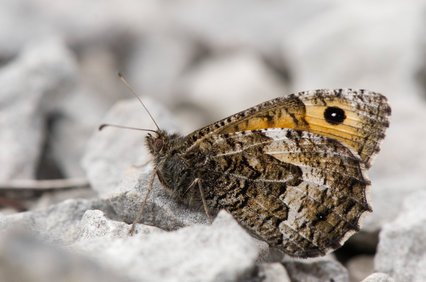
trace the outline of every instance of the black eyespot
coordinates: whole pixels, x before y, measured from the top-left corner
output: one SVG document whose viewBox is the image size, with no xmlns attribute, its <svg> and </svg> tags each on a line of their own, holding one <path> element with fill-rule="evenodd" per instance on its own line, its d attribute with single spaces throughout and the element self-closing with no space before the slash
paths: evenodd
<svg viewBox="0 0 426 282">
<path fill-rule="evenodd" d="M 336 125 L 343 123 L 343 122 L 346 118 L 345 112 L 341 108 L 335 107 L 328 107 L 324 112 L 324 117 L 327 122 L 331 124 Z"/>
</svg>

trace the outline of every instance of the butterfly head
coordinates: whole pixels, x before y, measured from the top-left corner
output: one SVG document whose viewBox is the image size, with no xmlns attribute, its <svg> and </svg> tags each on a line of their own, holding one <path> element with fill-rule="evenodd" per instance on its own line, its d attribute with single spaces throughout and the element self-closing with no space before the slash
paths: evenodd
<svg viewBox="0 0 426 282">
<path fill-rule="evenodd" d="M 151 133 L 147 134 L 146 139 L 146 143 L 148 148 L 153 155 L 157 155 L 161 154 L 165 151 L 167 150 L 168 142 L 167 137 L 169 136 L 163 131 L 159 130 L 152 134 Z"/>
</svg>

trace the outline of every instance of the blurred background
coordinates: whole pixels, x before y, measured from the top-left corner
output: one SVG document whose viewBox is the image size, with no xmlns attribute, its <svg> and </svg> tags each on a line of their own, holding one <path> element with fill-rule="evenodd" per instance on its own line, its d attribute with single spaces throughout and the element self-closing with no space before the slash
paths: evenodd
<svg viewBox="0 0 426 282">
<path fill-rule="evenodd" d="M 140 96 L 150 96 L 173 112 L 182 127 L 182 133 L 188 133 L 206 124 L 277 96 L 310 89 L 347 87 L 368 89 L 380 92 L 389 98 L 393 111 L 391 127 L 379 158 L 380 163 L 387 163 L 392 174 L 409 173 L 413 177 L 425 160 L 426 146 L 414 146 L 424 137 L 426 76 L 426 1 L 350 1 L 237 1 L 78 1 L 18 0 L 0 2 L 0 84 L 1 111 L 0 160 L 3 168 L 0 173 L 0 179 L 73 177 L 84 175 L 78 164 L 87 140 L 109 109 L 117 100 L 133 98 L 117 77 L 118 70 L 124 74 Z M 37 163 L 50 157 L 49 171 Z M 141 110 L 141 119 L 148 119 L 147 115 Z"/>
<path fill-rule="evenodd" d="M 31 205 L 23 204 L 8 188 L 25 183 L 18 180 L 65 179 L 85 179 L 85 173 L 80 163 L 89 139 L 114 103 L 123 99 L 134 99 L 118 78 L 117 71 L 121 71 L 143 99 L 148 96 L 171 111 L 180 132 L 185 134 L 211 122 L 275 97 L 294 92 L 320 88 L 365 88 L 387 95 L 392 108 L 391 124 L 379 155 L 369 174 L 371 179 L 374 215 L 366 219 L 365 230 L 378 231 L 382 225 L 394 219 L 407 195 L 426 189 L 426 0 L 401 1 L 392 0 L 348 1 L 327 0 L 275 1 L 246 0 L 184 1 L 103 1 L 1 0 L 0 5 L 0 180 L 1 186 L 0 211 L 6 214 L 29 209 Z M 149 118 L 141 108 L 140 119 L 144 125 Z"/>
</svg>

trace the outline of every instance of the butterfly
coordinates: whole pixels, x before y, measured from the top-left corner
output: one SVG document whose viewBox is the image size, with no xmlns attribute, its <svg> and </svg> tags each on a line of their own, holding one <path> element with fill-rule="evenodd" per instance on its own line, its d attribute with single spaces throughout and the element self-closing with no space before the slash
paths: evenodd
<svg viewBox="0 0 426 282">
<path fill-rule="evenodd" d="M 185 136 L 167 133 L 159 128 L 146 136 L 146 143 L 155 163 L 150 189 L 156 176 L 175 201 L 196 209 L 204 209 L 208 217 L 222 208 L 228 211 L 250 234 L 291 256 L 303 258 L 321 256 L 341 246 L 345 240 L 360 229 L 360 220 L 366 214 L 372 211 L 368 197 L 370 182 L 365 174 L 378 152 L 388 126 L 391 109 L 385 96 L 373 91 L 345 89 L 322 89 L 283 96 L 260 104 L 204 127 Z"/>
</svg>

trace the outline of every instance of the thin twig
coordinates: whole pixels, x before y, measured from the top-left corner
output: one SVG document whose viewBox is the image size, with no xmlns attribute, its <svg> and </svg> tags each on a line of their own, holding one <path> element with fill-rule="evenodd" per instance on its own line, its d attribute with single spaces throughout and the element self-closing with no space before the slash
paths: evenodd
<svg viewBox="0 0 426 282">
<path fill-rule="evenodd" d="M 70 178 L 66 179 L 41 180 L 24 179 L 20 180 L 13 180 L 2 182 L 0 182 L 0 190 L 34 190 L 39 191 L 48 190 L 63 189 L 80 188 L 89 187 L 90 185 L 86 178 Z"/>
</svg>

